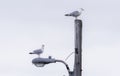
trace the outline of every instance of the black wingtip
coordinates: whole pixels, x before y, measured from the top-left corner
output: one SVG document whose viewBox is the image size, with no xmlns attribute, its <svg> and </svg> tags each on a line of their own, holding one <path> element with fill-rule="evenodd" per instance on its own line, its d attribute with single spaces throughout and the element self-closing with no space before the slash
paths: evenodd
<svg viewBox="0 0 120 76">
<path fill-rule="evenodd" d="M 33 54 L 31 51 L 29 54 Z"/>
<path fill-rule="evenodd" d="M 65 14 L 65 16 L 69 16 L 69 14 Z"/>
</svg>

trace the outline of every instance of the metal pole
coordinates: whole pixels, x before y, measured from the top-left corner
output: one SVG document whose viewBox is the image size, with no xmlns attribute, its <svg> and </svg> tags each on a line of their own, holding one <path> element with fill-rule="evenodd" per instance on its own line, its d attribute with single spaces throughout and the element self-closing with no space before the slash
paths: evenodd
<svg viewBox="0 0 120 76">
<path fill-rule="evenodd" d="M 82 76 L 82 20 L 76 19 L 75 20 L 75 55 L 74 68 L 74 76 Z"/>
</svg>

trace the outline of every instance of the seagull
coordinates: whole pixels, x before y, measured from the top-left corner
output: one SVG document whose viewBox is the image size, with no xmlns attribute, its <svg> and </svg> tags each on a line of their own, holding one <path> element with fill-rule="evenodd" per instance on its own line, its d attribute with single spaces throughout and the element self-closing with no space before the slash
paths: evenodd
<svg viewBox="0 0 120 76">
<path fill-rule="evenodd" d="M 40 58 L 40 54 L 43 53 L 44 49 L 44 45 L 42 45 L 41 49 L 32 50 L 34 51 L 29 53 L 30 54 L 37 54 Z"/>
<path fill-rule="evenodd" d="M 73 11 L 72 13 L 66 14 L 64 15 L 67 16 L 71 16 L 76 18 L 77 20 L 77 17 L 81 15 L 82 11 L 84 11 L 84 9 L 82 7 L 80 12 L 78 11 Z"/>
</svg>

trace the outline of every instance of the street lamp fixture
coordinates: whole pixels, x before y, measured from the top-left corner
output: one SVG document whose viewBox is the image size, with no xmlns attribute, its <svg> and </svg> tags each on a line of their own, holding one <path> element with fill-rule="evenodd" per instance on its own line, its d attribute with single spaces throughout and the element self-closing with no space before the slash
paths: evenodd
<svg viewBox="0 0 120 76">
<path fill-rule="evenodd" d="M 38 58 L 40 57 L 33 59 L 32 62 L 36 67 L 43 67 L 47 64 L 51 63 L 55 63 L 57 61 L 55 59 L 45 58 Z"/>
<path fill-rule="evenodd" d="M 70 71 L 70 69 L 67 63 L 62 60 L 54 59 L 50 56 L 47 58 L 40 58 L 42 57 L 34 58 L 32 61 L 32 63 L 37 67 L 44 67 L 46 64 L 59 62 L 63 63 L 65 65 L 68 72 L 69 76 L 72 76 L 72 73 L 74 72 Z"/>
</svg>

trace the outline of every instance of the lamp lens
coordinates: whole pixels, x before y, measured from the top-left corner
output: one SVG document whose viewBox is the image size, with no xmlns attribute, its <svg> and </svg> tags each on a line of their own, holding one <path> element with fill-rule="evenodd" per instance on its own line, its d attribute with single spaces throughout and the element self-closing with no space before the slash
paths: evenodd
<svg viewBox="0 0 120 76">
<path fill-rule="evenodd" d="M 35 64 L 36 67 L 44 67 L 45 64 L 42 64 L 38 63 L 40 64 Z"/>
</svg>

